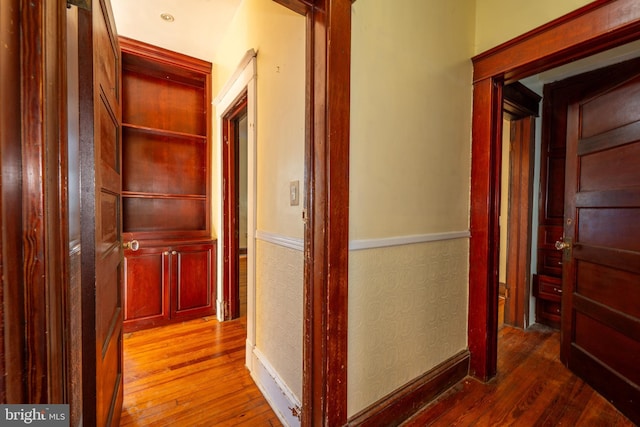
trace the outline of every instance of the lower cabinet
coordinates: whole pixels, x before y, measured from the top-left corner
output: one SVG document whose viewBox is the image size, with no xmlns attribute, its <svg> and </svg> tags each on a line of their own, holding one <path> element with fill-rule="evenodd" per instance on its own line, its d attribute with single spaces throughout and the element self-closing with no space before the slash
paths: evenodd
<svg viewBox="0 0 640 427">
<path fill-rule="evenodd" d="M 126 249 L 124 267 L 124 331 L 128 332 L 197 317 L 215 314 L 215 279 L 216 241 L 162 245 L 148 245 L 142 240 L 138 250 Z"/>
</svg>

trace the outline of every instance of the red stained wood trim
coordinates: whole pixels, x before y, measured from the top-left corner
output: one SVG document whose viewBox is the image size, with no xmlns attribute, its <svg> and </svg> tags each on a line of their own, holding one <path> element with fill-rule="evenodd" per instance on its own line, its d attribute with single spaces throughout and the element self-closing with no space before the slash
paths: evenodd
<svg viewBox="0 0 640 427">
<path fill-rule="evenodd" d="M 506 81 L 512 81 L 617 46 L 636 39 L 640 26 L 640 4 L 635 0 L 600 0 L 594 2 L 474 57 L 474 82 L 504 73 Z"/>
<path fill-rule="evenodd" d="M 0 107 L 0 220 L 1 224 L 0 261 L 0 270 L 2 281 L 0 287 L 0 318 L 13 320 L 0 322 L 0 402 L 12 403 L 24 400 L 24 385 L 22 375 L 24 368 L 24 324 L 22 276 L 22 189 L 21 128 L 21 87 L 19 83 L 21 79 L 20 32 L 20 0 L 9 0 L 0 3 L 0 37 L 3 47 L 0 51 L 0 64 L 2 64 L 2 79 L 0 79 L 0 92 L 2 96 Z"/>
<path fill-rule="evenodd" d="M 471 233 L 470 246 L 469 311 L 469 329 L 468 336 L 471 359 L 470 370 L 475 376 L 487 380 L 496 374 L 496 331 L 497 305 L 493 303 L 497 295 L 497 260 L 491 248 L 497 248 L 497 206 L 495 202 L 499 186 L 496 179 L 499 174 L 499 165 L 496 160 L 495 150 L 501 145 L 500 134 L 496 129 L 502 120 L 501 112 L 495 108 L 496 98 L 501 102 L 500 87 L 503 82 L 527 76 L 640 38 L 640 3 L 633 0 L 602 0 L 590 4 L 550 23 L 473 58 L 474 66 L 474 90 L 472 134 Z"/>
<path fill-rule="evenodd" d="M 462 351 L 433 369 L 393 392 L 356 415 L 349 420 L 348 426 L 385 426 L 398 425 L 413 415 L 425 405 L 442 393 L 463 379 L 467 375 L 469 366 L 469 351 Z"/>
<path fill-rule="evenodd" d="M 60 165 L 66 143 L 64 123 L 66 123 L 66 99 L 63 95 L 63 49 L 65 13 L 64 4 L 38 2 L 22 9 L 20 25 L 24 37 L 22 45 L 22 116 L 29 119 L 22 122 L 22 142 L 23 240 L 24 318 L 29 320 L 25 325 L 25 401 L 32 403 L 61 402 L 65 393 L 64 380 L 64 329 L 63 298 L 65 293 L 62 267 L 66 261 L 67 246 L 64 242 L 66 211 L 59 207 L 65 205 L 63 177 L 67 175 Z"/>
<path fill-rule="evenodd" d="M 225 320 L 236 318 L 240 315 L 238 278 L 239 270 L 239 237 L 237 233 L 239 220 L 238 201 L 239 197 L 238 176 L 238 164 L 239 149 L 237 144 L 238 124 L 238 118 L 246 110 L 248 101 L 245 93 L 237 104 L 235 104 L 223 119 L 223 148 L 222 146 L 224 188 L 223 217 L 224 234 L 223 251 L 223 300 L 227 305 L 228 309 L 223 315 Z"/>
<path fill-rule="evenodd" d="M 474 375 L 485 380 L 495 375 L 497 356 L 498 245 L 499 239 L 498 223 L 500 196 L 499 172 L 501 165 L 501 114 L 502 104 L 501 87 L 490 78 L 474 84 L 473 127 L 471 201 L 471 217 L 469 307 L 469 325 L 468 338 L 471 355 L 470 372 Z"/>
<path fill-rule="evenodd" d="M 188 55 L 173 51 L 168 50 L 136 40 L 122 36 L 118 36 L 120 47 L 123 54 L 133 53 L 136 57 L 143 58 L 155 64 L 165 64 L 171 66 L 179 64 L 181 68 L 191 69 L 195 71 L 199 74 L 206 74 L 211 72 L 211 63 Z"/>
<path fill-rule="evenodd" d="M 306 121 L 307 137 L 305 153 L 305 206 L 306 224 L 305 235 L 304 300 L 303 401 L 302 426 L 321 425 L 331 426 L 344 425 L 347 421 L 347 340 L 348 216 L 349 153 L 351 0 L 274 0 L 279 3 L 307 17 L 307 82 Z"/>
</svg>

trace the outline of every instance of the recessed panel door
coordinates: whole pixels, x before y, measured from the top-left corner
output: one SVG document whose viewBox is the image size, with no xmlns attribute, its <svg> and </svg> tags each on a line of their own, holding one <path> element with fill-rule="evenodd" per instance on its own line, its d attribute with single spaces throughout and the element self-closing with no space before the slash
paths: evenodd
<svg viewBox="0 0 640 427">
<path fill-rule="evenodd" d="M 565 196 L 564 240 L 557 243 L 559 249 L 563 250 L 563 358 L 571 369 L 611 401 L 624 413 L 636 423 L 640 423 L 640 73 L 611 87 L 611 83 L 601 83 L 602 90 L 569 106 L 568 115 Z"/>
</svg>

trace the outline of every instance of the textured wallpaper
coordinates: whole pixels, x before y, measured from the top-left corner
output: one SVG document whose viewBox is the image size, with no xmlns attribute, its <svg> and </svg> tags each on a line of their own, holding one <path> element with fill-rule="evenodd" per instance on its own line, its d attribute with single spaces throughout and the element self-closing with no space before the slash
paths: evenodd
<svg viewBox="0 0 640 427">
<path fill-rule="evenodd" d="M 349 269 L 348 414 L 353 415 L 467 347 L 468 275 L 468 238 L 350 252 Z"/>
<path fill-rule="evenodd" d="M 256 346 L 263 354 L 295 396 L 302 402 L 302 393 L 303 309 L 303 252 L 287 248 L 257 239 L 256 254 Z"/>
</svg>

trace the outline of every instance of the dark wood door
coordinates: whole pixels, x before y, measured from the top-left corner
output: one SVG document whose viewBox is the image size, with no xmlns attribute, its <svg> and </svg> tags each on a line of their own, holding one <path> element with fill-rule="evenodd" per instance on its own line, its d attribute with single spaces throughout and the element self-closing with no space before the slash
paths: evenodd
<svg viewBox="0 0 640 427">
<path fill-rule="evenodd" d="M 567 128 L 567 161 L 566 166 L 563 271 L 562 357 L 571 369 L 609 399 L 634 422 L 640 423 L 640 147 L 640 72 L 611 88 L 611 83 L 602 83 L 600 91 L 569 105 Z"/>
<path fill-rule="evenodd" d="M 118 42 L 109 0 L 92 0 L 91 9 L 79 9 L 80 150 L 81 200 L 83 362 L 83 424 L 87 426 L 118 426 L 123 398 L 122 359 L 122 264 L 123 254 L 121 238 L 121 185 L 120 126 L 121 122 L 120 103 L 120 63 Z"/>
</svg>

